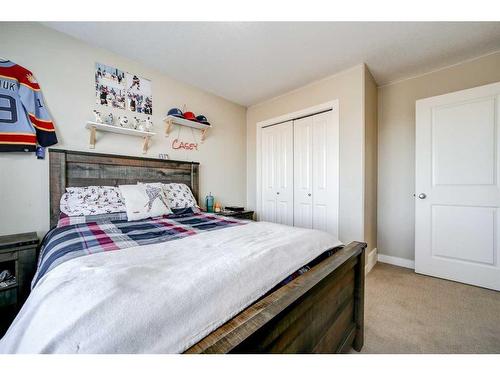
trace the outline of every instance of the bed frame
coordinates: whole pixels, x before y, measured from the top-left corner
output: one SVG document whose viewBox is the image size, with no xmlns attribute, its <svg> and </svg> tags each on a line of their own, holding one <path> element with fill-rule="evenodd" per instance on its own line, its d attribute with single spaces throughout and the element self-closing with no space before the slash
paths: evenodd
<svg viewBox="0 0 500 375">
<path fill-rule="evenodd" d="M 293 281 L 254 303 L 186 351 L 186 353 L 334 353 L 347 352 L 352 348 L 360 352 L 363 345 L 364 329 L 364 295 L 365 243 L 352 242 Z M 50 184 L 50 226 L 56 225 L 59 214 L 59 201 L 66 187 L 78 186 L 132 184 L 139 182 L 179 182 L 189 185 L 196 199 L 199 199 L 199 163 L 134 157 L 49 149 Z"/>
</svg>

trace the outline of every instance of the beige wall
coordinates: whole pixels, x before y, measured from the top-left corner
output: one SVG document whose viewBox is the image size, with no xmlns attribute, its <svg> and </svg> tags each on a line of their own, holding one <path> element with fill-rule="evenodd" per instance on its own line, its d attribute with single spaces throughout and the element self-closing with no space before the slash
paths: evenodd
<svg viewBox="0 0 500 375">
<path fill-rule="evenodd" d="M 500 81 L 500 52 L 411 79 L 384 86 L 378 89 L 378 200 L 378 247 L 379 253 L 409 259 L 414 259 L 414 200 L 415 168 L 415 101 L 419 99 L 474 87 Z"/>
<path fill-rule="evenodd" d="M 365 135 L 365 166 L 364 221 L 364 240 L 367 242 L 369 251 L 377 247 L 377 86 L 375 81 L 368 68 L 365 65 L 364 94 Z"/>
<path fill-rule="evenodd" d="M 246 126 L 246 108 L 179 82 L 143 65 L 104 50 L 95 48 L 63 34 L 35 23 L 0 23 L 0 54 L 31 70 L 40 82 L 46 103 L 55 121 L 59 142 L 55 147 L 74 150 L 88 150 L 88 132 L 84 127 L 86 121 L 93 119 L 92 110 L 96 108 L 107 112 L 107 108 L 96 105 L 94 95 L 94 63 L 98 62 L 114 66 L 152 80 L 155 131 L 158 132 L 146 157 L 158 157 L 158 153 L 168 153 L 171 159 L 199 161 L 201 198 L 211 191 L 222 204 L 246 204 L 246 173 L 245 148 Z M 38 161 L 33 154 L 2 153 L 0 157 L 0 234 L 28 231 L 45 232 L 49 227 L 48 188 L 48 160 Z M 214 126 L 199 151 L 172 151 L 170 138 L 165 138 L 161 119 L 170 107 L 178 107 L 183 104 L 198 114 L 205 114 Z M 140 138 L 106 133 L 98 137 L 95 152 L 142 156 Z M 191 141 L 193 136 L 189 128 L 182 128 L 180 138 Z M 117 110 L 114 114 L 132 116 L 131 112 Z M 177 136 L 177 128 L 172 132 Z"/>
<path fill-rule="evenodd" d="M 363 182 L 365 177 L 363 172 L 364 162 L 364 103 L 363 99 L 364 85 L 364 65 L 361 64 L 336 75 L 311 84 L 260 104 L 248 108 L 247 115 L 247 205 L 251 208 L 256 208 L 256 124 L 261 121 L 266 120 L 337 99 L 339 100 L 340 112 L 340 179 L 339 236 L 342 241 L 362 240 L 364 236 L 364 206 L 363 199 L 364 193 Z"/>
<path fill-rule="evenodd" d="M 211 190 L 223 204 L 241 204 L 255 209 L 256 190 L 255 181 L 256 123 L 271 118 L 337 99 L 340 105 L 340 232 L 342 241 L 363 239 L 377 245 L 380 253 L 409 259 L 414 259 L 414 155 L 415 103 L 418 99 L 500 81 L 500 52 L 422 76 L 381 87 L 375 92 L 372 77 L 362 64 L 323 80 L 315 82 L 276 98 L 246 109 L 221 98 L 176 81 L 152 69 L 104 50 L 95 48 L 63 34 L 33 23 L 0 23 L 0 49 L 2 57 L 7 57 L 33 71 L 41 85 L 48 106 L 55 120 L 60 141 L 56 147 L 77 150 L 88 150 L 88 134 L 84 127 L 85 121 L 92 119 L 91 111 L 95 108 L 93 78 L 94 62 L 101 62 L 135 73 L 152 80 L 154 107 L 153 119 L 158 133 L 147 156 L 156 158 L 160 152 L 167 152 L 172 159 L 201 161 L 201 197 Z M 0 154 L 0 234 L 35 230 L 43 233 L 48 227 L 48 161 L 38 161 L 32 154 Z M 161 117 L 170 107 L 185 104 L 196 112 L 205 114 L 215 126 L 198 152 L 172 151 L 169 140 L 162 135 Z M 126 136 L 108 134 L 99 137 L 95 152 L 123 154 L 141 156 L 140 141 Z M 378 93 L 378 154 L 374 134 L 373 120 L 377 115 L 373 105 Z M 191 133 L 183 129 L 180 136 L 188 140 L 192 139 Z M 377 234 L 372 230 L 375 214 L 378 222 Z M 114 111 L 116 115 L 131 114 L 123 111 Z M 378 196 L 378 206 L 373 204 L 374 195 Z M 378 156 L 378 175 L 374 173 Z"/>
</svg>

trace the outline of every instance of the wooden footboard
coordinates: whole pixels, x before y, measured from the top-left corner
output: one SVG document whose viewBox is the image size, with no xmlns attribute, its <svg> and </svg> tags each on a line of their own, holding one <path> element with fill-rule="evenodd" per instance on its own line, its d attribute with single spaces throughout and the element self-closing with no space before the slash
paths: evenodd
<svg viewBox="0 0 500 375">
<path fill-rule="evenodd" d="M 364 332 L 364 258 L 365 243 L 352 242 L 293 281 L 252 305 L 186 351 L 186 353 L 335 353 L 346 352 L 352 347 L 358 351 L 362 349 Z"/>
</svg>

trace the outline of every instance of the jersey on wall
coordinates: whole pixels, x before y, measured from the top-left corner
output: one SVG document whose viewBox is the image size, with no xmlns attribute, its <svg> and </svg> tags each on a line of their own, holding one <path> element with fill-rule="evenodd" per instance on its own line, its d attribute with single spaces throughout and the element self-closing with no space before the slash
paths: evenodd
<svg viewBox="0 0 500 375">
<path fill-rule="evenodd" d="M 53 123 L 45 107 L 39 86 L 35 79 L 30 71 L 10 61 L 0 61 L 0 152 L 11 151 L 17 151 L 32 152 L 36 150 L 37 143 L 44 147 L 56 144 L 57 140 Z"/>
</svg>

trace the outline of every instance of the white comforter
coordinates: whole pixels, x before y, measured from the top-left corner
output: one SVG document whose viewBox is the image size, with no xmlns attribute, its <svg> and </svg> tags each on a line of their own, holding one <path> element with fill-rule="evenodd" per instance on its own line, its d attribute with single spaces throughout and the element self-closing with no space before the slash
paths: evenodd
<svg viewBox="0 0 500 375">
<path fill-rule="evenodd" d="M 327 233 L 261 222 L 204 233 L 169 242 L 86 256 L 65 262 L 48 273 L 34 289 L 12 325 L 0 343 L 0 353 L 177 353 L 187 349 L 256 300 L 284 278 L 328 249 L 341 245 L 337 239 Z"/>
</svg>

